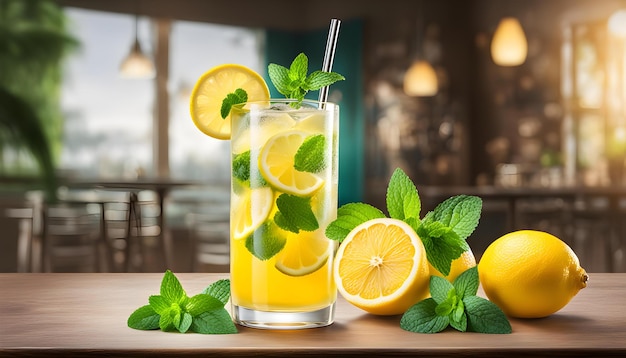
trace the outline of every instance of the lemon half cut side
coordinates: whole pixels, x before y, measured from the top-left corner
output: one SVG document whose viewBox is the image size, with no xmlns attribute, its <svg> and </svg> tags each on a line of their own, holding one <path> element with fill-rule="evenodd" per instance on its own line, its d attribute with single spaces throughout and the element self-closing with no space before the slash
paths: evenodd
<svg viewBox="0 0 626 358">
<path fill-rule="evenodd" d="M 350 303 L 372 314 L 385 315 L 394 315 L 403 313 L 414 304 L 428 297 L 429 271 L 425 249 L 419 237 L 409 225 L 399 219 L 381 218 L 367 221 L 353 229 L 339 247 L 334 265 L 334 276 L 339 292 Z"/>
</svg>

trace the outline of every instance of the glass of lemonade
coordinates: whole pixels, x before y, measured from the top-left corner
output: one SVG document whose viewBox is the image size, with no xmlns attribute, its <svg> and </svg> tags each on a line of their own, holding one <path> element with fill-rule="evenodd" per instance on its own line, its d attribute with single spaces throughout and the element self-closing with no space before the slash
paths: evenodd
<svg viewBox="0 0 626 358">
<path fill-rule="evenodd" d="M 287 99 L 273 99 L 268 102 L 250 102 L 233 106 L 231 117 L 232 184 L 231 191 L 231 300 L 235 323 L 250 327 L 272 329 L 296 329 L 325 326 L 333 322 L 336 289 L 332 273 L 333 256 L 336 248 L 335 242 L 325 236 L 326 226 L 336 218 L 338 182 L 338 141 L 339 107 L 333 103 L 312 101 L 299 102 Z"/>
</svg>

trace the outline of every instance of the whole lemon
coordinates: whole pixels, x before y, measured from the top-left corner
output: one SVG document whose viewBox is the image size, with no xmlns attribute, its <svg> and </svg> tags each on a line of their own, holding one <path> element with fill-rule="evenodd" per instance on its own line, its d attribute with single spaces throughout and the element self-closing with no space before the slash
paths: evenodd
<svg viewBox="0 0 626 358">
<path fill-rule="evenodd" d="M 506 234 L 489 245 L 482 256 L 478 265 L 480 282 L 488 298 L 502 309 L 507 316 L 523 318 L 538 318 L 548 316 L 564 307 L 582 288 L 586 287 L 588 276 L 585 270 L 581 268 L 577 256 L 567 244 L 549 233 L 531 230 L 521 230 Z"/>
<path fill-rule="evenodd" d="M 442 274 L 442 273 L 429 263 L 429 267 L 430 275 L 446 278 L 449 282 L 453 282 L 459 275 L 468 269 L 472 267 L 476 266 L 476 261 L 473 253 L 470 248 L 469 250 L 464 252 L 460 257 L 452 261 L 450 271 L 447 277 Z"/>
</svg>

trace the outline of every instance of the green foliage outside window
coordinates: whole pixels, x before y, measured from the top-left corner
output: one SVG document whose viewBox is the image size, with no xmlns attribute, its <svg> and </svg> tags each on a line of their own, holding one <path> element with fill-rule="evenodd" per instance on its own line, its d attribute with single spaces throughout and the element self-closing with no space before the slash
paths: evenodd
<svg viewBox="0 0 626 358">
<path fill-rule="evenodd" d="M 70 36 L 67 30 L 67 20 L 62 8 L 52 1 L 46 0 L 0 0 L 0 169 L 2 165 L 2 150 L 27 151 L 37 164 L 44 188 L 50 196 L 56 189 L 55 162 L 60 152 L 63 123 L 60 108 L 60 94 L 62 78 L 62 64 L 64 59 L 70 52 L 78 47 L 78 42 Z M 10 168 L 3 169 L 10 173 Z"/>
</svg>

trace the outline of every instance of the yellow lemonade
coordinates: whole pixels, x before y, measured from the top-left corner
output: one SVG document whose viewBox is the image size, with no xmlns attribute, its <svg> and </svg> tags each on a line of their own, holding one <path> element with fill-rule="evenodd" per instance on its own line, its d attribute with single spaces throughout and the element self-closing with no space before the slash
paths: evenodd
<svg viewBox="0 0 626 358">
<path fill-rule="evenodd" d="M 231 197 L 231 298 L 236 319 L 245 322 L 240 316 L 246 312 L 303 313 L 325 310 L 332 312 L 337 293 L 332 274 L 332 261 L 337 244 L 325 236 L 326 226 L 336 218 L 337 205 L 338 107 L 331 103 L 321 104 L 305 100 L 297 110 L 288 100 L 277 100 L 282 103 L 259 102 L 234 106 L 231 115 L 232 184 Z M 290 316 L 287 320 L 299 320 Z"/>
</svg>

